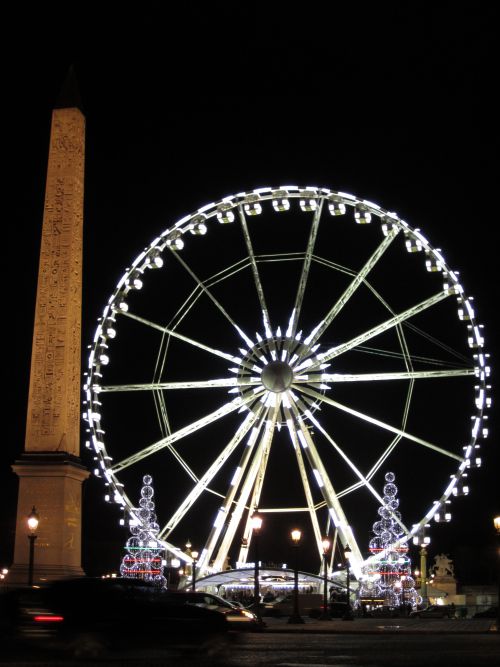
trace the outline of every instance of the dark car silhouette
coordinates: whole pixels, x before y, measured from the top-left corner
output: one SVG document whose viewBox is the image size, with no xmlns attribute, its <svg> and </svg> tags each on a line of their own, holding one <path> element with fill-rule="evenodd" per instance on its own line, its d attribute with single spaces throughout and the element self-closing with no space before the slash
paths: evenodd
<svg viewBox="0 0 500 667">
<path fill-rule="evenodd" d="M 482 611 L 478 612 L 476 612 L 473 616 L 473 618 L 498 618 L 498 606 L 492 606 Z"/>
<path fill-rule="evenodd" d="M 412 618 L 453 618 L 455 614 L 455 608 L 451 605 L 430 605 L 423 609 L 410 612 L 409 617 Z"/>
<path fill-rule="evenodd" d="M 253 612 L 223 598 L 216 594 L 199 591 L 167 591 L 165 594 L 166 598 L 172 601 L 176 604 L 183 604 L 216 611 L 224 615 L 231 629 L 254 631 L 262 630 L 263 624 Z"/>
<path fill-rule="evenodd" d="M 4 638 L 59 649 L 69 650 L 73 655 L 96 655 L 107 649 L 120 648 L 144 644 L 162 646 L 181 645 L 185 642 L 190 648 L 203 647 L 208 642 L 226 636 L 230 627 L 224 614 L 212 609 L 182 604 L 152 583 L 134 579 L 116 578 L 83 578 L 56 581 L 42 588 L 20 589 L 4 593 L 0 598 L 1 611 L 5 620 L 1 627 Z"/>
</svg>

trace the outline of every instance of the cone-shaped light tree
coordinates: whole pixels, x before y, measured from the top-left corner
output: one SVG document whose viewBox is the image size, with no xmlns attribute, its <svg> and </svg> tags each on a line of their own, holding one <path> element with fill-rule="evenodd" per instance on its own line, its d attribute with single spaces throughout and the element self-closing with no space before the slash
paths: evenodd
<svg viewBox="0 0 500 667">
<path fill-rule="evenodd" d="M 379 556 L 378 560 L 364 568 L 358 594 L 360 598 L 382 599 L 383 606 L 399 607 L 411 605 L 412 609 L 422 601 L 415 588 L 415 582 L 411 570 L 411 561 L 408 555 L 409 548 L 406 543 L 395 545 L 404 532 L 397 495 L 398 491 L 395 481 L 395 474 L 388 471 L 385 476 L 383 503 L 378 510 L 379 518 L 373 525 L 372 529 L 374 534 L 369 543 L 370 552 Z"/>
<path fill-rule="evenodd" d="M 163 574 L 163 568 L 164 546 L 155 538 L 159 531 L 155 510 L 155 504 L 153 500 L 154 492 L 151 475 L 144 475 L 139 506 L 136 510 L 137 518 L 130 521 L 130 531 L 131 535 L 128 539 L 125 546 L 126 554 L 122 560 L 120 572 L 123 577 L 130 578 L 136 578 L 151 581 L 162 587 L 166 586 L 166 580 Z"/>
</svg>

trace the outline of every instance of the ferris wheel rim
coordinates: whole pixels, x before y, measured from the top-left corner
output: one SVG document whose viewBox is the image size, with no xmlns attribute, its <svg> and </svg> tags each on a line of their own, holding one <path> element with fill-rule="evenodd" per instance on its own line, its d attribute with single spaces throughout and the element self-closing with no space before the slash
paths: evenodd
<svg viewBox="0 0 500 667">
<path fill-rule="evenodd" d="M 464 455 L 459 464 L 456 477 L 450 482 L 439 500 L 434 503 L 418 524 L 414 525 L 399 541 L 404 542 L 421 533 L 426 524 L 448 500 L 463 473 L 470 464 L 474 448 L 480 436 L 484 411 L 488 407 L 487 386 L 488 369 L 482 333 L 476 319 L 470 297 L 466 296 L 457 274 L 449 268 L 439 250 L 434 249 L 418 229 L 413 229 L 396 215 L 366 200 L 344 193 L 323 188 L 290 186 L 281 186 L 274 188 L 265 188 L 239 193 L 207 205 L 180 219 L 151 242 L 124 273 L 108 302 L 94 337 L 89 360 L 88 380 L 85 385 L 87 408 L 86 418 L 91 436 L 91 446 L 95 452 L 103 475 L 112 489 L 114 500 L 133 517 L 134 507 L 116 476 L 116 467 L 110 465 L 102 430 L 99 409 L 100 372 L 106 356 L 104 347 L 108 340 L 107 325 L 111 330 L 117 314 L 128 315 L 121 305 L 129 290 L 134 288 L 134 280 L 141 280 L 139 275 L 156 264 L 165 248 L 171 247 L 181 248 L 184 234 L 204 234 L 209 221 L 242 211 L 244 206 L 261 207 L 264 202 L 270 201 L 276 211 L 275 202 L 297 199 L 314 203 L 313 211 L 328 205 L 350 207 L 361 215 L 375 217 L 380 223 L 386 240 L 403 233 L 407 243 L 426 255 L 428 261 L 442 272 L 445 284 L 443 290 L 435 299 L 445 298 L 451 294 L 456 295 L 462 313 L 469 324 L 469 346 L 478 350 L 474 371 L 477 377 L 476 409 L 469 442 L 464 448 Z M 311 358 L 314 344 L 321 334 L 320 327 L 312 330 L 304 342 Z M 262 340 L 268 340 L 274 336 L 263 306 L 264 326 Z M 246 374 L 248 362 L 234 355 L 232 361 L 238 363 L 242 376 Z M 247 354 L 258 348 L 259 343 L 240 332 L 245 343 L 252 345 Z M 288 331 L 295 335 L 297 322 L 292 313 Z M 234 399 L 232 411 L 240 408 L 243 395 Z M 182 554 L 182 550 L 165 541 L 171 553 Z M 336 351 L 330 350 L 321 357 L 329 361 Z M 319 366 L 321 359 L 315 359 L 312 363 L 313 369 Z M 254 255 L 249 264 L 257 261 Z"/>
</svg>

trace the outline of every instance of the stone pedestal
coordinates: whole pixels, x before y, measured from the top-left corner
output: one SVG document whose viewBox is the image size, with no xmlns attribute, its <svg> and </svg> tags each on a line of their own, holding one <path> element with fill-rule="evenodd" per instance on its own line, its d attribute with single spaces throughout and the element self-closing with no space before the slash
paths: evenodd
<svg viewBox="0 0 500 667">
<path fill-rule="evenodd" d="M 456 579 L 452 576 L 437 576 L 432 579 L 432 586 L 437 589 L 444 592 L 449 596 L 457 594 L 457 583 Z"/>
<path fill-rule="evenodd" d="M 26 454 L 12 466 L 19 478 L 19 490 L 14 562 L 9 572 L 9 584 L 21 585 L 28 583 L 29 549 L 27 518 L 34 504 L 39 517 L 34 557 L 34 584 L 39 585 L 51 580 L 84 575 L 81 565 L 81 505 L 82 483 L 90 474 L 81 464 L 78 458 L 70 455 L 48 452 L 35 455 Z"/>
</svg>

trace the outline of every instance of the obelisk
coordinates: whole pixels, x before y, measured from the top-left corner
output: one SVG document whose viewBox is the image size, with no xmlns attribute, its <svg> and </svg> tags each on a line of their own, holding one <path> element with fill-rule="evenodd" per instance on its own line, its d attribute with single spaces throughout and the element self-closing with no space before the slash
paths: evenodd
<svg viewBox="0 0 500 667">
<path fill-rule="evenodd" d="M 29 544 L 26 518 L 35 505 L 39 518 L 34 554 L 34 585 L 54 579 L 83 575 L 81 564 L 81 513 L 82 483 L 90 475 L 80 460 L 81 338 L 82 265 L 85 129 L 85 119 L 79 107 L 79 98 L 74 77 L 71 70 L 52 116 L 36 302 L 24 452 L 12 467 L 19 478 L 19 485 L 14 560 L 9 576 L 10 583 L 26 583 L 29 564 Z"/>
</svg>

